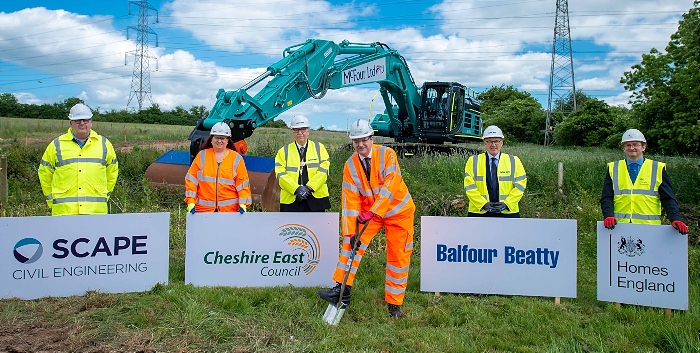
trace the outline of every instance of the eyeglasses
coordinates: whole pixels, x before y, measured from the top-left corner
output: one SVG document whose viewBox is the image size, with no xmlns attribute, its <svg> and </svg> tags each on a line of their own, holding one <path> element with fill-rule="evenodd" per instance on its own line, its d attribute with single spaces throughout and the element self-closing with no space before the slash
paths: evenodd
<svg viewBox="0 0 700 353">
<path fill-rule="evenodd" d="M 77 124 L 87 124 L 91 122 L 91 119 L 79 119 L 75 120 L 71 120 L 71 121 L 76 123 Z"/>
<path fill-rule="evenodd" d="M 485 145 L 486 144 L 497 145 L 502 143 L 502 140 L 484 140 Z"/>
<path fill-rule="evenodd" d="M 293 131 L 293 133 L 298 134 L 307 132 L 310 130 L 307 128 L 295 128 L 297 129 L 292 129 Z"/>
<path fill-rule="evenodd" d="M 369 141 L 374 137 L 372 136 L 367 136 L 369 137 L 354 139 L 352 140 L 353 144 L 357 145 L 363 143 L 365 143 Z"/>
<path fill-rule="evenodd" d="M 642 146 L 643 144 L 638 142 L 636 143 L 626 143 L 624 146 L 624 148 L 638 148 Z"/>
<path fill-rule="evenodd" d="M 213 136 L 213 140 L 222 141 L 227 140 L 230 138 L 226 136 Z"/>
</svg>

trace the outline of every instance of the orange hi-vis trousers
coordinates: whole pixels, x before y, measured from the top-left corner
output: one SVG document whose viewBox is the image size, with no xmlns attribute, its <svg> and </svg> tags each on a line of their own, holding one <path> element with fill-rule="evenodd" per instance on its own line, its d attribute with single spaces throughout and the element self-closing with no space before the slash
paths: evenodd
<svg viewBox="0 0 700 353">
<path fill-rule="evenodd" d="M 390 304 L 402 305 L 407 285 L 410 265 L 410 259 L 413 249 L 414 223 L 414 215 L 415 207 L 409 207 L 404 211 L 384 220 L 376 216 L 370 221 L 360 238 L 362 244 L 357 250 L 351 266 L 348 266 L 351 250 L 350 237 L 344 236 L 342 247 L 337 266 L 332 279 L 338 283 L 342 282 L 346 271 L 350 270 L 347 282 L 347 286 L 352 286 L 356 272 L 370 242 L 384 226 L 387 243 L 387 258 L 385 284 L 385 301 Z"/>
</svg>

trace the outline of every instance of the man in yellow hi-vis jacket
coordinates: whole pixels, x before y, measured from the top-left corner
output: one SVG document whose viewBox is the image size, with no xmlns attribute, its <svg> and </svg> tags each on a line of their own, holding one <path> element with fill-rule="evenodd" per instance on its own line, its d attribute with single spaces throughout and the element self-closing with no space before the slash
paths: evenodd
<svg viewBox="0 0 700 353">
<path fill-rule="evenodd" d="M 483 133 L 483 138 L 486 152 L 470 157 L 465 165 L 464 184 L 464 189 L 469 200 L 468 216 L 475 217 L 494 217 L 519 218 L 519 203 L 527 186 L 527 176 L 524 168 L 520 160 L 517 156 L 501 153 L 504 137 L 501 129 L 493 125 L 487 127 Z"/>
<path fill-rule="evenodd" d="M 38 173 L 42 189 L 48 205 L 52 210 L 53 215 L 108 214 L 107 202 L 114 187 L 118 176 L 118 161 L 112 144 L 104 137 L 91 130 L 92 124 L 92 113 L 88 107 L 82 104 L 77 104 L 72 107 L 68 116 L 70 120 L 70 127 L 66 133 L 54 139 L 47 147 L 43 155 L 38 169 Z"/>
<path fill-rule="evenodd" d="M 618 222 L 661 225 L 661 208 L 663 207 L 673 227 L 683 234 L 687 234 L 689 230 L 687 225 L 681 221 L 681 214 L 664 163 L 645 158 L 643 154 L 646 148 L 646 140 L 643 134 L 638 129 L 629 129 L 623 135 L 621 142 L 626 159 L 608 163 L 600 202 L 606 228 L 613 229 Z"/>
<path fill-rule="evenodd" d="M 281 148 L 278 152 L 275 159 L 275 173 L 281 188 L 280 197 L 280 212 L 323 212 L 330 208 L 329 191 L 326 183 L 330 166 L 329 155 L 323 144 L 309 140 L 310 124 L 307 118 L 302 115 L 297 115 L 292 120 L 290 124 L 295 141 Z"/>
</svg>

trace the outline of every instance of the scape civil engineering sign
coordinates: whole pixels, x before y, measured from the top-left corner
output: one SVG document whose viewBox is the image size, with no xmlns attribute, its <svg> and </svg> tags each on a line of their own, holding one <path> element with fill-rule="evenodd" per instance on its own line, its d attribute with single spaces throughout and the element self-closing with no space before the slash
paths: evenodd
<svg viewBox="0 0 700 353">
<path fill-rule="evenodd" d="M 441 217 L 421 217 L 421 291 L 463 293 L 496 294 L 576 298 L 577 236 L 576 220 L 556 219 L 528 219 Z"/>
<path fill-rule="evenodd" d="M 597 222 L 597 284 L 598 300 L 682 310 L 688 310 L 688 238 L 669 226 L 618 223 L 613 230 L 604 229 L 603 222 Z"/>
<path fill-rule="evenodd" d="M 47 296 L 64 296 L 81 295 L 90 290 L 106 293 L 118 293 L 150 290 L 156 283 L 168 283 L 169 227 L 169 213 L 142 213 L 134 214 L 92 215 L 52 217 L 0 217 L 0 298 L 34 299 Z"/>
<path fill-rule="evenodd" d="M 331 277 L 336 266 L 339 252 L 339 213 L 280 213 L 252 212 L 243 214 L 233 213 L 198 213 L 187 216 L 185 270 L 185 282 L 198 286 L 214 286 L 255 287 L 288 285 L 299 286 L 325 286 L 333 283 Z"/>
</svg>

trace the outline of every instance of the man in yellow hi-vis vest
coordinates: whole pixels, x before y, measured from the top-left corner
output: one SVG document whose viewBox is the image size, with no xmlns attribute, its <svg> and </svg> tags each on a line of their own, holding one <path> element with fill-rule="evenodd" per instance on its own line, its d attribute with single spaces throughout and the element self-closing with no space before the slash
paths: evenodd
<svg viewBox="0 0 700 353">
<path fill-rule="evenodd" d="M 291 121 L 290 125 L 295 141 L 281 148 L 278 152 L 275 159 L 275 173 L 281 188 L 280 197 L 280 212 L 323 212 L 331 207 L 327 182 L 330 164 L 328 152 L 323 144 L 309 140 L 310 124 L 308 119 L 302 115 L 297 115 Z"/>
<path fill-rule="evenodd" d="M 527 186 L 527 176 L 524 168 L 520 160 L 517 156 L 501 153 L 504 137 L 502 130 L 493 124 L 484 129 L 483 139 L 486 152 L 470 157 L 465 165 L 464 180 L 464 189 L 469 201 L 468 217 L 492 217 L 519 218 L 519 203 Z"/>
<path fill-rule="evenodd" d="M 682 222 L 679 208 L 664 163 L 643 158 L 643 154 L 646 148 L 646 140 L 643 134 L 637 129 L 630 129 L 623 134 L 621 142 L 626 159 L 608 163 L 600 203 L 604 219 L 604 226 L 609 229 L 613 229 L 618 222 L 661 225 L 661 207 L 665 210 L 668 217 L 671 221 L 672 226 L 682 234 L 688 234 L 688 226 Z"/>
<path fill-rule="evenodd" d="M 82 104 L 77 104 L 70 109 L 68 117 L 70 121 L 70 127 L 66 133 L 54 139 L 47 147 L 42 157 L 38 170 L 38 174 L 44 195 L 53 215 L 108 214 L 107 202 L 114 187 L 118 176 L 118 163 L 114 148 L 107 138 L 98 134 L 92 130 L 92 112 L 88 107 Z"/>
</svg>

